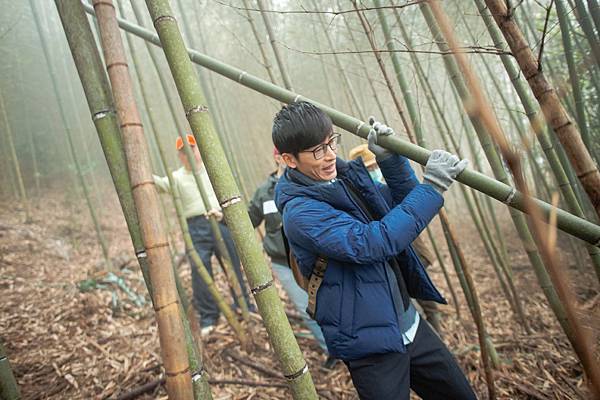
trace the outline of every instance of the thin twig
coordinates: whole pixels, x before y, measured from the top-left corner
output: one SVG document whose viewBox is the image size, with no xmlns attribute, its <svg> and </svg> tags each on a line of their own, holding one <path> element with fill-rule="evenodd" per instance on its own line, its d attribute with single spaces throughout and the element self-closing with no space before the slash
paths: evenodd
<svg viewBox="0 0 600 400">
<path fill-rule="evenodd" d="M 333 10 L 329 11 L 311 10 L 304 9 L 302 10 L 291 10 L 287 11 L 268 9 L 264 9 L 263 12 L 281 14 L 328 14 L 336 16 L 348 13 L 352 13 L 356 10 Z M 400 9 L 411 6 L 420 4 L 426 0 L 413 0 L 404 4 L 383 6 L 381 7 L 365 7 L 363 10 L 367 11 L 381 9 Z M 261 10 L 257 8 L 247 8 L 238 6 L 218 0 L 215 0 L 216 3 L 238 10 L 260 12 Z"/>
<path fill-rule="evenodd" d="M 549 5 L 546 10 L 546 14 L 543 31 L 542 34 L 541 42 L 537 60 L 538 64 L 538 71 L 542 71 L 542 58 L 545 42 L 545 40 L 547 32 L 547 28 L 552 7 L 554 3 L 554 0 L 551 0 L 550 4 Z"/>
</svg>

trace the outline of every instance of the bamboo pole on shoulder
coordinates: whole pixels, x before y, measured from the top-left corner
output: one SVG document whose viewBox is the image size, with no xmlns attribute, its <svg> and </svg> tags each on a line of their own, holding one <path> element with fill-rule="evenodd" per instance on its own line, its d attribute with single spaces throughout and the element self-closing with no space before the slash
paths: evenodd
<svg viewBox="0 0 600 400">
<path fill-rule="evenodd" d="M 159 218 L 158 208 L 153 206 L 154 212 L 150 214 L 147 206 L 156 203 L 156 192 L 153 186 L 142 184 L 149 181 L 147 177 L 137 171 L 138 165 L 147 161 L 135 154 L 135 150 L 146 150 L 142 148 L 134 148 L 134 156 L 138 157 L 129 170 L 133 197 L 140 215 L 139 227 L 145 248 L 138 256 L 148 256 L 150 279 L 154 284 L 152 292 L 156 311 L 164 363 L 166 372 L 167 391 L 173 399 L 192 399 L 192 385 L 184 339 L 184 329 L 180 316 L 180 309 L 172 269 L 163 267 L 169 262 L 169 255 L 165 245 L 166 241 Z M 94 122 L 98 129 L 109 133 L 104 139 L 120 145 L 120 134 L 115 111 L 114 113 L 105 73 L 102 69 L 99 55 L 94 45 L 93 37 L 85 16 L 81 3 L 63 0 L 55 0 L 80 76 L 85 76 L 82 80 Z M 127 168 L 126 158 L 121 149 L 117 155 L 123 163 L 116 167 Z M 154 191 L 154 202 L 152 202 L 152 191 L 148 192 L 148 188 Z M 128 123 L 128 119 L 121 119 L 121 122 Z M 118 171 L 123 174 L 127 169 Z M 84 71 L 84 65 L 90 69 Z M 143 146 L 143 142 L 135 145 Z"/>
<path fill-rule="evenodd" d="M 511 150 L 508 142 L 481 87 L 480 83 L 463 53 L 461 53 L 449 21 L 437 0 L 428 0 L 428 5 L 449 47 L 453 51 L 453 55 L 464 76 L 468 97 L 462 98 L 467 104 L 466 109 L 470 116 L 479 120 L 482 125 L 498 146 L 511 170 L 517 186 L 522 192 L 527 193 L 528 189 L 522 173 L 519 156 Z M 545 263 L 549 270 L 551 277 L 564 306 L 571 334 L 569 339 L 591 382 L 590 387 L 596 396 L 600 396 L 600 366 L 594 361 L 593 346 L 589 332 L 584 331 L 576 314 L 575 305 L 576 299 L 557 261 L 552 235 L 547 235 L 547 226 L 538 219 L 532 219 L 532 226 Z M 532 215 L 538 211 L 535 206 L 527 197 L 526 204 Z"/>
<path fill-rule="evenodd" d="M 335 125 L 352 133 L 361 138 L 366 139 L 369 129 L 364 122 L 324 104 L 285 89 L 263 80 L 244 71 L 219 61 L 192 49 L 186 49 L 191 62 L 201 65 L 242 85 L 268 96 L 283 102 L 309 101 L 319 107 L 330 116 Z M 523 194 L 509 184 L 501 182 L 471 169 L 467 169 L 457 177 L 457 181 L 467 185 L 476 190 L 507 205 L 512 209 L 525 213 Z M 557 228 L 596 246 L 600 246 L 600 226 L 533 197 L 531 200 L 541 209 L 545 222 L 551 214 L 555 215 Z M 430 154 L 428 150 L 398 138 L 383 138 L 382 142 L 383 146 L 416 162 L 425 165 Z M 121 19 L 119 23 L 121 28 L 156 45 L 162 46 L 158 35 L 144 28 Z M 93 13 L 93 8 L 83 5 L 87 12 Z"/>
<path fill-rule="evenodd" d="M 485 0 L 486 5 L 501 31 L 514 55 L 517 62 L 534 95 L 540 104 L 542 112 L 566 151 L 578 177 L 592 203 L 597 215 L 600 216 L 600 172 L 585 145 L 578 129 L 573 123 L 561 103 L 554 89 L 549 83 L 539 65 L 536 57 L 527 43 L 512 14 L 509 14 L 505 3 L 500 0 Z"/>
<path fill-rule="evenodd" d="M 20 390 L 17 382 L 14 376 L 13 371 L 10 364 L 7 353 L 2 343 L 0 341 L 0 399 L 5 400 L 20 400 L 21 398 Z"/>
<path fill-rule="evenodd" d="M 19 191 L 20 199 L 23 203 L 25 211 L 25 222 L 28 223 L 31 221 L 31 208 L 29 199 L 25 187 L 17 153 L 15 148 L 11 126 L 6 110 L 6 106 L 4 100 L 2 92 L 2 88 L 0 88 L 0 109 L 2 112 L 2 118 L 4 122 L 4 129 L 2 129 L 5 135 L 6 141 L 12 163 L 13 170 L 17 183 L 17 187 Z"/>
<path fill-rule="evenodd" d="M 294 399 L 316 399 L 317 395 L 312 379 L 294 336 L 273 283 L 273 277 L 265 262 L 261 249 L 258 243 L 244 203 L 241 198 L 210 116 L 206 107 L 204 95 L 182 39 L 177 23 L 167 0 L 147 0 L 146 2 L 177 86 L 183 106 L 195 136 L 208 173 L 224 212 L 226 222 L 230 228 L 247 276 L 272 344 L 290 386 Z"/>
</svg>

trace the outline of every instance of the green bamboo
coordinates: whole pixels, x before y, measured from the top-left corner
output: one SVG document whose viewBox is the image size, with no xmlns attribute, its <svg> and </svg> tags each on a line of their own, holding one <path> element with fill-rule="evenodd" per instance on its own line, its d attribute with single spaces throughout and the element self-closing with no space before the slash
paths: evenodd
<svg viewBox="0 0 600 400">
<path fill-rule="evenodd" d="M 4 121 L 4 128 L 5 136 L 13 166 L 15 175 L 16 176 L 21 202 L 22 200 L 25 211 L 25 222 L 27 223 L 31 221 L 32 216 L 30 203 L 24 183 L 18 158 L 14 144 L 12 131 L 10 122 L 7 114 L 1 87 L 0 89 L 0 108 L 2 112 L 2 117 Z"/>
<path fill-rule="evenodd" d="M 124 213 L 126 217 L 137 212 L 134 203 L 141 199 L 134 197 L 135 191 L 131 189 L 127 162 L 121 142 L 121 135 L 108 84 L 91 31 L 80 2 L 68 0 L 56 0 L 55 2 L 82 82 L 92 117 L 98 131 L 107 158 L 115 162 L 114 166 L 109 163 L 117 191 L 123 194 L 120 198 L 122 207 L 127 207 Z M 174 325 L 177 329 L 172 330 L 168 344 L 162 339 L 163 349 L 170 348 L 163 352 L 164 365 L 167 372 L 167 391 L 176 399 L 188 399 L 192 397 L 192 388 L 186 349 L 184 341 L 185 331 L 179 315 L 180 307 L 174 285 L 173 273 L 171 268 L 156 269 L 162 265 L 156 262 L 156 244 L 149 240 L 151 233 L 137 221 L 137 225 L 129 224 L 133 219 L 127 218 L 134 245 L 139 244 L 134 238 L 140 236 L 142 245 L 135 250 L 139 260 L 144 259 L 144 265 L 148 261 L 149 276 L 153 280 L 157 279 L 158 283 L 152 287 L 152 294 L 159 324 L 159 332 L 163 333 Z M 144 246 L 147 240 L 150 245 L 146 250 Z M 161 237 L 157 237 L 161 243 L 166 242 Z M 131 176 L 135 187 L 138 182 Z M 164 317 L 169 318 L 167 323 Z"/>
<path fill-rule="evenodd" d="M 224 212 L 226 222 L 230 228 L 237 248 L 243 262 L 250 286 L 254 295 L 276 354 L 290 385 L 293 397 L 297 399 L 316 399 L 317 395 L 312 379 L 294 336 L 275 287 L 271 273 L 265 262 L 260 246 L 257 241 L 245 205 L 240 196 L 211 118 L 206 108 L 204 95 L 182 39 L 178 26 L 167 0 L 147 0 L 147 5 L 178 89 L 183 106 L 201 152 L 206 168 Z"/>
<path fill-rule="evenodd" d="M 588 149 L 592 154 L 593 148 L 586 118 L 585 108 L 586 106 L 582 91 L 581 85 L 574 58 L 574 51 L 569 28 L 567 11 L 566 7 L 565 0 L 556 0 L 555 2 L 560 28 L 564 51 L 564 56 L 566 59 L 572 91 L 576 114 L 575 112 L 576 119 L 582 138 Z M 582 0 L 576 0 L 577 3 L 583 5 Z"/>
<path fill-rule="evenodd" d="M 289 91 L 265 81 L 244 71 L 221 62 L 189 48 L 188 55 L 191 61 L 201 65 L 240 84 L 283 102 L 308 101 L 318 106 L 331 117 L 335 125 L 365 139 L 369 131 L 368 125 L 362 121 L 311 99 Z M 470 169 L 466 169 L 456 180 L 467 185 L 515 209 L 524 212 L 523 195 L 511 186 Z M 557 228 L 596 246 L 600 246 L 600 226 L 573 215 L 538 199 L 532 198 L 536 206 L 540 208 L 545 218 L 552 214 L 556 214 Z M 391 150 L 423 165 L 427 162 L 430 152 L 405 140 L 393 138 L 382 138 L 382 145 Z M 122 28 L 160 47 L 160 41 L 157 35 L 148 30 L 124 20 L 118 21 Z M 92 11 L 84 5 L 88 12 Z"/>
<path fill-rule="evenodd" d="M 507 284 L 503 275 L 506 271 L 506 266 L 502 265 L 502 259 L 496 256 L 492 247 L 492 240 L 486 227 L 479 219 L 472 201 L 464 187 L 460 186 L 461 193 L 467 205 L 470 214 L 480 235 L 489 258 L 495 271 L 503 293 L 515 316 L 527 333 L 530 333 L 530 328 L 524 313 L 522 303 L 515 288 L 510 276 L 506 276 Z M 400 65 L 387 21 L 381 7 L 381 0 L 374 1 L 387 45 L 390 51 L 397 79 L 400 85 L 414 129 L 419 145 L 425 147 L 424 136 L 418 115 Z M 427 79 L 424 79 L 423 73 L 416 55 L 411 53 L 412 61 L 416 68 L 422 84 L 428 85 Z M 446 148 L 451 149 L 447 140 L 436 114 L 434 120 L 438 126 L 438 131 Z M 402 32 L 407 45 L 412 48 L 409 37 L 401 21 L 397 17 L 397 25 Z M 464 158 L 459 146 L 454 141 L 454 137 L 448 127 L 447 133 L 454 143 L 454 149 L 461 158 Z M 439 118 L 445 119 L 444 115 L 440 113 Z M 432 93 L 427 98 L 435 98 Z M 430 92 L 432 88 L 425 89 Z M 455 242 L 454 246 L 459 247 Z"/>
<path fill-rule="evenodd" d="M 573 188 L 577 181 L 575 177 L 569 178 L 563 166 L 571 166 L 566 157 L 557 150 L 544 128 L 539 110 L 532 99 L 526 83 L 523 79 L 521 72 L 510 57 L 501 55 L 501 60 L 523 106 L 532 127 L 557 181 L 560 190 L 564 200 L 572 213 L 584 219 L 583 202 L 579 201 Z M 502 38 L 502 34 L 496 25 L 483 0 L 474 0 L 496 48 L 502 48 L 506 45 Z M 588 243 L 586 249 L 593 263 L 597 277 L 600 279 L 600 249 Z M 563 156 L 564 160 L 559 159 Z"/>
<path fill-rule="evenodd" d="M 35 187 L 35 195 L 39 197 L 41 193 L 40 184 L 40 179 L 41 175 L 39 171 L 37 155 L 38 151 L 35 138 L 34 132 L 31 125 L 31 121 L 28 117 L 30 114 L 29 102 L 24 92 L 25 84 L 23 77 L 23 71 L 25 67 L 24 63 L 20 62 L 18 70 L 19 80 L 19 85 L 22 91 L 23 104 L 22 105 L 25 116 L 25 129 L 27 132 L 27 139 L 28 145 L 31 155 L 31 165 L 33 172 L 32 174 Z"/>
<path fill-rule="evenodd" d="M 600 36 L 594 32 L 594 28 L 590 16 L 587 12 L 585 5 L 582 0 L 574 0 L 576 6 L 574 10 L 577 18 L 581 26 L 587 40 L 590 46 L 591 51 L 595 59 L 597 66 L 600 66 Z M 559 6 L 557 1 L 557 11 Z"/>
<path fill-rule="evenodd" d="M 339 55 L 335 53 L 335 47 L 332 39 L 327 27 L 323 14 L 318 14 L 319 23 L 325 35 L 328 45 L 329 50 L 334 53 L 333 56 L 337 67 L 343 79 L 345 86 L 348 91 L 352 101 L 350 104 L 356 115 L 365 116 L 364 110 L 357 97 L 355 89 L 349 78 L 346 70 L 343 66 L 341 61 Z M 312 0 L 313 9 L 318 9 L 316 1 Z"/>
<path fill-rule="evenodd" d="M 596 32 L 600 35 L 600 3 L 596 0 L 587 0 L 589 11 L 592 17 L 594 24 L 596 28 Z"/>
<path fill-rule="evenodd" d="M 572 340 L 572 332 L 566 316 L 565 310 L 551 281 L 543 261 L 538 251 L 523 215 L 517 213 L 510 209 L 512 218 L 537 277 L 541 287 L 544 292 L 557 319 L 567 336 Z M 508 177 L 504 169 L 500 158 L 493 144 L 480 119 L 469 115 L 470 119 L 495 176 L 502 182 L 508 182 Z M 451 54 L 443 57 L 444 64 L 453 84 L 463 101 L 468 101 L 469 93 L 465 84 L 461 79 L 461 74 L 457 64 Z M 419 6 L 430 30 L 440 50 L 445 52 L 449 49 L 434 17 L 429 5 L 422 2 Z"/>
<path fill-rule="evenodd" d="M 264 23 L 265 27 L 275 58 L 277 64 L 279 69 L 284 86 L 287 90 L 293 91 L 291 80 L 284 65 L 282 57 L 279 51 L 279 47 L 277 46 L 277 42 L 268 16 L 266 12 L 263 0 L 256 0 L 257 5 Z"/>
<path fill-rule="evenodd" d="M 490 354 L 496 354 L 489 351 L 488 344 L 493 348 L 492 339 L 485 341 L 488 336 L 479 304 L 478 295 L 470 272 L 470 268 L 464 256 L 460 245 L 444 208 L 439 215 L 449 248 L 453 248 L 457 256 L 452 260 L 459 263 L 455 265 L 455 270 L 465 278 L 460 280 L 464 293 L 471 293 L 466 299 L 471 302 L 470 306 L 472 317 L 476 325 L 480 346 L 482 362 L 490 399 L 495 399 L 495 387 L 494 376 L 490 362 Z M 374 0 L 374 4 L 377 9 L 378 16 L 389 51 L 390 50 L 395 71 L 407 108 L 410 121 L 405 120 L 403 110 L 399 103 L 395 100 L 396 107 L 403 120 L 409 138 L 413 141 L 417 141 L 419 146 L 426 147 L 425 139 L 421 127 L 419 116 L 414 105 L 410 91 L 402 73 L 392 40 L 389 28 L 379 0 Z M 359 12 L 362 24 L 376 57 L 392 98 L 396 97 L 386 73 L 382 58 L 376 50 L 373 38 L 368 30 L 365 19 Z M 504 282 L 500 280 L 506 297 L 512 306 L 509 293 Z M 353 1 L 354 8 L 358 11 L 357 2 Z M 522 322 L 526 321 L 523 315 Z"/>
<path fill-rule="evenodd" d="M 98 242 L 101 248 L 106 267 L 109 271 L 114 269 L 110 257 L 107 243 L 101 229 L 99 219 L 91 198 L 90 190 L 83 174 L 80 161 L 77 156 L 77 151 L 74 144 L 72 131 L 69 126 L 67 114 L 63 100 L 58 87 L 56 71 L 52 62 L 47 41 L 41 30 L 41 21 L 37 10 L 32 0 L 30 0 L 30 5 L 36 24 L 38 36 L 42 44 L 42 48 L 47 67 L 50 73 L 53 90 L 57 101 L 62 122 L 65 130 L 70 157 L 75 166 L 76 174 L 79 184 L 83 192 L 87 207 L 89 211 L 94 227 Z"/>
<path fill-rule="evenodd" d="M 246 18 L 250 24 L 251 30 L 256 41 L 263 61 L 263 65 L 266 70 L 270 80 L 273 84 L 277 84 L 275 77 L 272 66 L 267 55 L 265 47 L 261 39 L 256 26 L 254 20 L 250 11 L 250 6 L 248 0 L 243 0 L 243 5 L 246 10 Z"/>
<path fill-rule="evenodd" d="M 435 254 L 445 279 L 452 298 L 456 313 L 457 319 L 461 320 L 460 306 L 458 302 L 458 299 L 446 267 L 443 257 L 440 252 L 436 242 L 433 235 L 428 225 L 426 229 L 433 250 Z"/>
<path fill-rule="evenodd" d="M 249 312 L 248 305 L 245 298 L 239 281 L 232 265 L 232 259 L 227 248 L 220 229 L 219 223 L 214 215 L 210 215 L 209 221 L 217 249 L 217 255 L 221 261 L 221 263 L 242 313 L 243 318 L 247 323 L 249 320 Z M 200 193 L 202 201 L 206 210 L 209 210 L 210 204 L 206 190 L 201 179 L 199 170 L 196 165 L 194 156 L 185 136 L 181 135 L 187 159 L 190 164 L 195 181 Z"/>
<path fill-rule="evenodd" d="M 8 357 L 7 353 L 2 343 L 0 341 L 0 399 L 5 400 L 20 400 L 21 396 L 19 387 L 13 373 Z"/>
<path fill-rule="evenodd" d="M 238 304 L 240 307 L 244 321 L 249 322 L 249 312 L 248 305 L 242 291 L 241 284 L 234 270 L 232 262 L 232 258 L 226 246 L 219 224 L 214 215 L 209 216 L 210 227 L 214 238 L 217 250 L 217 256 L 221 261 L 221 263 Z M 183 132 L 179 132 L 184 148 L 185 153 L 191 168 L 193 176 L 199 191 L 205 210 L 209 212 L 210 206 L 207 189 L 204 185 L 192 151 Z M 189 29 L 190 23 L 186 19 L 187 14 L 182 6 L 181 0 L 178 0 L 179 7 L 182 11 L 183 21 L 183 28 L 193 46 L 195 44 L 194 35 L 192 35 Z M 206 85 L 206 80 L 202 73 L 200 67 L 197 68 L 199 79 L 203 92 L 207 92 Z M 221 129 L 220 132 L 224 133 Z"/>
</svg>

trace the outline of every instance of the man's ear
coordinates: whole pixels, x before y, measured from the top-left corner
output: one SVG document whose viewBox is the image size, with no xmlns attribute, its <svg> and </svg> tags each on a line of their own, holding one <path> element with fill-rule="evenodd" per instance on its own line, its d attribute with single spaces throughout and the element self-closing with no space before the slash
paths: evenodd
<svg viewBox="0 0 600 400">
<path fill-rule="evenodd" d="M 292 168 L 296 168 L 297 166 L 297 161 L 295 157 L 292 154 L 288 153 L 282 153 L 281 156 L 288 167 Z"/>
</svg>

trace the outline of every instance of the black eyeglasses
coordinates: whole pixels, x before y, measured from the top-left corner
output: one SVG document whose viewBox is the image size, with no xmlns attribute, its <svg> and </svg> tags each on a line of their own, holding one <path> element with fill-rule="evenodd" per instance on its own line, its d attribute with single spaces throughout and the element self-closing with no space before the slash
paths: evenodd
<svg viewBox="0 0 600 400">
<path fill-rule="evenodd" d="M 315 160 L 319 160 L 323 158 L 327 151 L 327 145 L 333 152 L 337 152 L 337 146 L 340 142 L 341 134 L 333 134 L 328 142 L 318 145 L 315 149 L 311 150 L 300 151 L 299 153 L 313 153 Z"/>
</svg>

